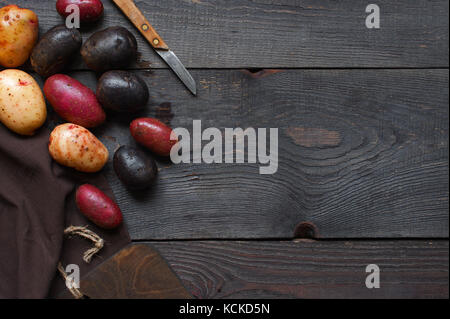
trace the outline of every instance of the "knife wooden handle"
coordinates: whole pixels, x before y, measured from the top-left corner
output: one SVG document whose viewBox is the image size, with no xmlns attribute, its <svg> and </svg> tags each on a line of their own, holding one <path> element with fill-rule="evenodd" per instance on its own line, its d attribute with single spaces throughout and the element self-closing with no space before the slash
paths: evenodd
<svg viewBox="0 0 450 319">
<path fill-rule="evenodd" d="M 121 10 L 130 20 L 147 40 L 151 44 L 153 48 L 158 49 L 169 50 L 169 48 L 162 38 L 158 34 L 139 9 L 138 9 L 133 0 L 112 0 L 117 4 Z"/>
</svg>

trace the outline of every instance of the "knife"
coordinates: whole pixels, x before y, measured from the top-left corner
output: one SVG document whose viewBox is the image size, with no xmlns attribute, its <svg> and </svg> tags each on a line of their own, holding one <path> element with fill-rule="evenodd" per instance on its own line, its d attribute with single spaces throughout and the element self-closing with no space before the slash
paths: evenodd
<svg viewBox="0 0 450 319">
<path fill-rule="evenodd" d="M 184 84 L 192 93 L 194 95 L 196 95 L 196 85 L 195 81 L 177 57 L 155 30 L 135 4 L 133 0 L 113 0 L 113 1 L 129 19 L 147 40 L 158 54 L 176 74 Z"/>
</svg>

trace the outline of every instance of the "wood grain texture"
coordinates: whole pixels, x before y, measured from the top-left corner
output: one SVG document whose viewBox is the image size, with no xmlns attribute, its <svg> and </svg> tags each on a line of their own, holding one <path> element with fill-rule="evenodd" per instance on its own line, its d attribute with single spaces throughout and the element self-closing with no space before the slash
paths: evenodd
<svg viewBox="0 0 450 319">
<path fill-rule="evenodd" d="M 90 298 L 101 299 L 189 299 L 191 296 L 167 264 L 157 252 L 149 246 L 141 245 L 132 245 L 122 250 L 110 259 L 103 263 L 81 280 L 81 291 Z"/>
<path fill-rule="evenodd" d="M 136 4 L 156 30 L 188 68 L 271 68 L 376 67 L 449 67 L 448 47 L 448 25 L 449 2 L 445 0 L 402 0 L 398 1 L 380 0 L 376 2 L 381 11 L 381 29 L 367 29 L 365 25 L 367 2 L 358 1 L 308 0 L 303 1 L 291 0 L 270 1 L 264 0 L 136 0 Z M 111 0 L 103 1 L 105 6 L 105 17 L 99 24 L 83 29 L 84 39 L 97 30 L 114 25 L 124 25 L 137 36 L 141 60 L 134 68 L 167 68 L 163 61 L 154 53 L 149 45 Z M 56 13 L 54 0 L 18 0 L 13 1 L 20 6 L 32 9 L 39 15 L 41 34 L 64 20 Z M 78 69 L 84 67 L 79 58 L 73 66 Z"/>
<path fill-rule="evenodd" d="M 158 49 L 162 49 L 167 50 L 169 49 L 167 45 L 143 14 L 136 6 L 133 0 L 113 0 L 114 2 L 129 19 L 135 26 L 139 31 L 147 40 L 151 46 Z"/>
<path fill-rule="evenodd" d="M 235 128 L 279 128 L 279 167 L 275 175 L 259 175 L 259 164 L 187 164 L 171 165 L 170 161 L 158 159 L 159 175 L 156 185 L 145 193 L 128 192 L 118 180 L 109 163 L 105 172 L 121 207 L 132 239 L 285 238 L 293 238 L 294 234 L 316 238 L 345 238 L 448 237 L 449 182 L 448 175 L 448 70 L 288 70 L 281 72 L 262 72 L 256 76 L 237 70 L 194 70 L 193 74 L 199 79 L 199 95 L 195 99 L 177 81 L 171 81 L 175 76 L 168 70 L 156 70 L 152 72 L 139 72 L 149 85 L 152 99 L 144 112 L 129 117 L 109 115 L 107 124 L 95 131 L 112 153 L 121 145 L 136 145 L 128 131 L 130 119 L 140 116 L 160 117 L 174 127 L 192 128 L 192 120 L 202 119 L 202 127 Z M 95 77 L 91 72 L 71 74 L 95 89 Z"/>
<path fill-rule="evenodd" d="M 156 247 L 169 263 L 195 297 L 200 298 L 359 298 L 448 298 L 449 263 L 448 250 L 448 241 L 359 241 L 313 242 L 301 241 L 299 242 L 161 242 L 148 244 L 152 247 Z M 380 269 L 380 289 L 367 289 L 365 285 L 366 274 L 365 269 L 368 264 L 377 264 Z"/>
</svg>

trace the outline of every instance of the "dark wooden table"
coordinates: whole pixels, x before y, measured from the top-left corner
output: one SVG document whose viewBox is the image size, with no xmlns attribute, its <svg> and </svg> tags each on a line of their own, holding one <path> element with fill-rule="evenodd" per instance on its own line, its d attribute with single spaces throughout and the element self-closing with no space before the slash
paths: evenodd
<svg viewBox="0 0 450 319">
<path fill-rule="evenodd" d="M 449 109 L 448 0 L 426 0 L 374 1 L 381 9 L 381 29 L 368 29 L 365 25 L 367 1 L 295 0 L 148 0 L 135 2 L 198 81 L 198 98 L 190 94 L 119 11 L 111 1 L 104 0 L 105 16 L 101 23 L 83 30 L 84 39 L 97 30 L 114 25 L 124 25 L 138 37 L 140 60 L 130 68 L 143 77 L 149 85 L 151 100 L 146 111 L 140 115 L 156 117 L 175 127 L 192 128 L 192 120 L 202 120 L 203 127 L 279 128 L 279 169 L 275 175 L 258 175 L 259 164 L 175 164 L 159 159 L 159 180 L 149 192 L 136 194 L 126 190 L 117 179 L 109 163 L 105 171 L 125 216 L 129 231 L 134 241 L 151 245 L 159 250 L 195 297 L 203 298 L 328 297 L 368 297 L 373 298 L 406 297 L 448 298 L 449 172 Z M 112 152 L 120 145 L 135 144 L 127 131 L 130 119 L 111 115 L 107 124 L 95 131 Z M 41 33 L 62 22 L 54 8 L 55 0 L 22 0 L 15 3 L 34 10 L 40 16 Z M 96 87 L 96 77 L 79 59 L 73 63 L 71 74 L 92 88 Z M 381 271 L 381 289 L 366 289 L 367 264 L 377 264 Z"/>
</svg>

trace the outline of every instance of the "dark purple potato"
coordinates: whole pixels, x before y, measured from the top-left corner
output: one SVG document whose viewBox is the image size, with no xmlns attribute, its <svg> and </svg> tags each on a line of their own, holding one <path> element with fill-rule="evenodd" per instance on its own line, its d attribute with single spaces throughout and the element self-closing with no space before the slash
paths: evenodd
<svg viewBox="0 0 450 319">
<path fill-rule="evenodd" d="M 60 72 L 72 59 L 73 55 L 78 52 L 82 44 L 82 38 L 80 33 L 76 28 L 69 29 L 62 25 L 54 27 L 44 34 L 33 50 L 30 58 L 32 67 L 38 74 L 44 77 L 48 77 Z"/>
<path fill-rule="evenodd" d="M 157 167 L 154 159 L 139 149 L 127 146 L 121 146 L 116 152 L 114 156 L 113 165 L 115 171 L 118 177 L 126 187 L 136 190 L 144 189 L 150 187 L 155 179 L 157 174 Z"/>
<path fill-rule="evenodd" d="M 102 72 L 110 70 L 124 69 L 132 62 L 136 60 L 137 52 L 137 41 L 133 34 L 123 27 L 115 26 L 117 27 L 111 27 L 95 33 L 85 42 L 81 50 L 81 54 L 86 65 L 91 69 L 98 72 Z"/>
<path fill-rule="evenodd" d="M 148 88 L 145 82 L 138 76 L 126 71 L 109 71 L 102 75 L 99 81 L 96 94 L 101 105 L 105 108 L 120 112 L 130 112 L 132 113 L 143 109 L 146 105 L 149 99 L 149 95 Z"/>
</svg>

